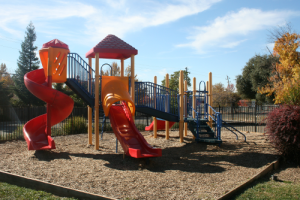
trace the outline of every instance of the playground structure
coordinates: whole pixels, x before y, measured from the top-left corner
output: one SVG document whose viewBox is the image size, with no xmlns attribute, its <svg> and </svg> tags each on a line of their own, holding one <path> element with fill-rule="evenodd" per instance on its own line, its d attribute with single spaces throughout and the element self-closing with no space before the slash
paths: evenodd
<svg viewBox="0 0 300 200">
<path fill-rule="evenodd" d="M 212 108 L 212 76 L 210 72 L 208 83 L 200 82 L 198 91 L 196 88 L 196 78 L 193 79 L 193 91 L 187 91 L 187 84 L 183 82 L 183 71 L 180 71 L 179 92 L 169 89 L 169 76 L 166 74 L 166 86 L 157 85 L 156 76 L 153 82 L 135 82 L 133 77 L 124 77 L 124 60 L 131 57 L 131 75 L 135 75 L 135 64 L 134 59 L 138 52 L 135 48 L 113 35 L 109 35 L 85 54 L 90 63 L 86 63 L 77 53 L 69 53 L 68 45 L 56 39 L 44 44 L 40 52 L 43 68 L 27 73 L 24 78 L 25 85 L 33 94 L 47 103 L 47 113 L 31 120 L 24 125 L 23 132 L 29 150 L 54 149 L 56 145 L 51 137 L 51 127 L 69 116 L 73 108 L 73 99 L 51 88 L 52 82 L 65 83 L 88 104 L 88 143 L 92 145 L 92 127 L 93 109 L 94 113 L 95 150 L 99 150 L 99 116 L 102 115 L 110 118 L 111 124 L 116 137 L 122 146 L 125 154 L 137 158 L 162 156 L 161 150 L 151 147 L 134 125 L 134 112 L 138 111 L 154 117 L 153 129 L 155 139 L 157 136 L 157 118 L 165 120 L 166 139 L 170 138 L 169 133 L 170 122 L 179 122 L 179 130 L 180 142 L 183 142 L 183 138 L 189 128 L 193 134 L 196 141 L 217 144 L 222 144 L 221 136 L 222 116 Z M 99 63 L 99 58 L 112 59 L 119 59 L 121 63 L 121 77 L 111 76 L 102 76 L 100 72 L 105 64 L 100 68 Z M 92 69 L 92 61 L 95 57 L 95 70 Z M 203 90 L 200 90 L 201 83 L 204 83 Z"/>
</svg>

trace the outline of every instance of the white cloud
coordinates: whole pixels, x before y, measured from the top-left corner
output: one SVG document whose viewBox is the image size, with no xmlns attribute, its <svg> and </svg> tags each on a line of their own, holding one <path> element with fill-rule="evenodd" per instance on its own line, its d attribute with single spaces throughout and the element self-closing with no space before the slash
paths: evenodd
<svg viewBox="0 0 300 200">
<path fill-rule="evenodd" d="M 237 46 L 243 42 L 244 42 L 248 39 L 243 39 L 245 40 L 242 40 L 231 42 L 226 43 L 220 46 L 223 48 L 233 48 Z"/>
<path fill-rule="evenodd" d="M 262 11 L 258 9 L 252 9 L 244 8 L 237 12 L 230 12 L 223 17 L 219 17 L 214 20 L 210 25 L 201 27 L 195 27 L 193 32 L 197 34 L 194 34 L 187 38 L 193 41 L 192 42 L 177 45 L 177 47 L 190 47 L 195 49 L 199 53 L 204 53 L 208 50 L 212 48 L 216 48 L 220 47 L 227 48 L 233 48 L 248 39 L 240 39 L 255 31 L 266 29 L 274 26 L 283 25 L 289 17 L 298 14 L 292 11 Z"/>
<path fill-rule="evenodd" d="M 167 3 L 160 3 L 152 1 L 139 1 L 135 2 L 138 6 L 134 6 L 126 5 L 129 7 L 124 7 L 124 12 L 119 11 L 117 15 L 113 12 L 104 12 L 101 14 L 95 15 L 92 19 L 91 17 L 87 25 L 87 29 L 86 33 L 90 35 L 96 41 L 104 37 L 108 34 L 113 33 L 122 38 L 126 33 L 138 31 L 144 28 L 161 25 L 172 22 L 184 17 L 202 12 L 208 9 L 215 3 L 216 3 L 222 0 L 191 0 L 189 1 L 178 1 Z"/>
<path fill-rule="evenodd" d="M 161 25 L 175 21 L 187 16 L 193 15 L 209 9 L 212 5 L 223 0 L 178 0 L 158 1 L 150 0 L 146 1 L 134 0 L 129 1 L 123 0 L 109 0 L 94 2 L 90 4 L 82 0 L 77 1 L 65 0 L 53 0 L 41 2 L 39 1 L 19 1 L 16 3 L 8 1 L 2 4 L 0 10 L 0 29 L 5 31 L 18 37 L 22 37 L 24 33 L 24 29 L 29 23 L 29 21 L 33 21 L 35 25 L 39 25 L 39 29 L 54 35 L 60 32 L 64 34 L 75 33 L 80 30 L 87 36 L 85 40 L 92 40 L 89 42 L 97 42 L 108 34 L 114 34 L 121 38 L 128 33 L 139 31 L 148 27 Z M 71 18 L 80 22 L 70 30 L 67 27 L 59 25 L 57 23 Z"/>
<path fill-rule="evenodd" d="M 29 23 L 30 21 L 41 22 L 45 23 L 45 27 L 50 24 L 55 27 L 55 20 L 59 20 L 74 17 L 86 18 L 94 14 L 96 10 L 93 6 L 82 4 L 84 3 L 76 2 L 69 3 L 59 1 L 61 2 L 51 2 L 54 4 L 48 5 L 38 5 L 39 2 L 34 4 L 30 4 L 26 2 L 27 3 L 23 5 L 15 4 L 9 4 L 9 1 L 7 4 L 1 5 L 1 9 L 0 16 L 1 19 L 0 24 L 0 28 L 9 33 L 18 36 L 23 35 L 24 29 Z M 22 27 L 22 35 L 19 31 L 15 26 Z"/>
</svg>

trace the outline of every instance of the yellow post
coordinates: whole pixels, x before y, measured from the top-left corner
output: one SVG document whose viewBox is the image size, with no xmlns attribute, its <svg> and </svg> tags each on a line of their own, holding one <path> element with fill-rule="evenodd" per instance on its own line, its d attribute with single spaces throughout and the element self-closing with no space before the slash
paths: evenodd
<svg viewBox="0 0 300 200">
<path fill-rule="evenodd" d="M 157 138 L 157 121 L 156 117 L 153 117 L 153 123 L 154 121 L 153 128 L 153 132 L 154 138 Z M 156 110 L 156 88 L 154 85 L 154 107 Z M 157 84 L 157 76 L 154 76 L 154 84 Z"/>
<path fill-rule="evenodd" d="M 52 88 L 52 67 L 50 59 L 51 57 L 51 60 L 53 56 L 52 47 L 49 47 L 48 53 L 48 57 L 47 74 L 47 86 L 50 88 Z M 51 136 L 51 106 L 53 106 L 49 103 L 47 103 L 47 114 L 46 129 L 47 135 Z"/>
<path fill-rule="evenodd" d="M 194 76 L 193 81 L 193 100 L 192 105 L 193 103 L 193 109 L 196 110 L 196 79 Z M 195 111 L 192 112 L 193 118 L 197 117 L 196 116 L 196 115 Z M 193 139 L 195 139 L 195 136 L 193 136 Z"/>
<path fill-rule="evenodd" d="M 96 72 L 95 79 L 95 121 L 94 119 L 95 125 L 95 141 L 95 150 L 98 150 L 99 148 L 99 53 L 96 53 L 95 58 L 95 74 Z"/>
<path fill-rule="evenodd" d="M 186 101 L 184 106 L 185 110 L 184 109 L 185 117 L 187 117 L 187 95 L 186 97 Z M 187 136 L 187 131 L 188 125 L 187 127 L 187 122 L 185 122 L 184 125 L 184 136 Z M 184 91 L 187 91 L 187 82 L 185 79 L 184 84 Z"/>
<path fill-rule="evenodd" d="M 88 108 L 88 144 L 92 145 L 92 109 L 89 105 Z M 91 70 L 92 64 L 92 58 L 89 58 L 89 63 L 90 68 L 89 70 L 91 76 L 92 68 Z M 89 81 L 88 82 L 89 86 L 88 84 L 88 92 L 91 93 L 92 93 L 91 89 L 89 88 L 91 87 L 90 82 L 90 78 L 92 77 L 88 77 Z"/>
<path fill-rule="evenodd" d="M 212 72 L 209 72 L 209 75 L 208 88 L 209 102 L 208 102 L 211 107 L 213 102 L 212 98 L 213 100 L 212 93 Z M 212 120 L 213 122 L 212 118 L 209 118 L 209 125 L 212 129 Z M 209 115 L 213 116 L 212 115 L 213 111 L 211 110 L 213 109 L 209 108 Z"/>
<path fill-rule="evenodd" d="M 131 97 L 134 104 L 135 104 L 135 61 L 134 59 L 135 55 L 131 55 Z M 135 120 L 135 116 L 133 114 L 132 118 L 133 116 L 133 120 Z"/>
<path fill-rule="evenodd" d="M 183 108 L 184 104 L 183 99 L 183 81 L 184 75 L 182 70 L 180 70 L 179 87 L 180 103 L 180 114 L 179 118 L 180 116 L 179 125 L 179 133 L 180 141 L 182 144 L 183 140 Z"/>
<path fill-rule="evenodd" d="M 121 62 L 121 77 L 124 77 L 124 59 L 122 57 Z"/>
<path fill-rule="evenodd" d="M 168 140 L 169 138 L 169 121 L 166 121 L 165 124 L 165 128 L 166 134 L 165 139 Z M 166 74 L 165 80 L 165 84 L 166 88 L 169 88 L 169 74 Z M 167 110 L 167 107 L 166 108 Z"/>
</svg>

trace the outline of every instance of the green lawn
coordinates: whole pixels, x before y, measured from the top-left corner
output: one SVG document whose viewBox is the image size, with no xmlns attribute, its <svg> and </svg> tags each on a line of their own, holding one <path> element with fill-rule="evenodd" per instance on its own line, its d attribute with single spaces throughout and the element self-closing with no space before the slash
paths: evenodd
<svg viewBox="0 0 300 200">
<path fill-rule="evenodd" d="M 65 198 L 59 197 L 49 193 L 42 191 L 38 191 L 22 187 L 14 186 L 16 185 L 11 185 L 6 183 L 0 182 L 0 198 L 1 200 L 5 199 L 9 200 L 13 199 L 24 200 L 38 200 L 36 199 L 45 200 L 56 200 L 60 199 L 67 200 L 73 200 L 75 199 L 69 198 Z"/>
<path fill-rule="evenodd" d="M 269 200 L 267 199 L 274 200 L 283 200 L 287 199 L 292 200 L 299 200 L 300 198 L 300 184 L 295 184 L 291 182 L 289 182 L 273 181 L 269 180 L 269 176 L 260 179 L 256 181 L 249 187 L 236 197 L 234 198 L 235 200 L 260 199 Z"/>
</svg>

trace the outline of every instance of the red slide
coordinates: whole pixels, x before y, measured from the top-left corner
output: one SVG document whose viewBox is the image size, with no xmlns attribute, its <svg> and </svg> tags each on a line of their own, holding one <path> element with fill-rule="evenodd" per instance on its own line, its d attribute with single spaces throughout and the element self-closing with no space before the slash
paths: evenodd
<svg viewBox="0 0 300 200">
<path fill-rule="evenodd" d="M 165 130 L 165 120 L 163 120 L 157 119 L 157 130 Z M 152 122 L 149 126 L 145 127 L 145 131 L 153 131 L 154 121 L 152 121 Z M 176 123 L 171 121 L 170 121 L 169 124 L 169 128 L 170 128 Z"/>
<path fill-rule="evenodd" d="M 110 107 L 109 114 L 110 122 L 112 126 L 114 132 L 117 138 L 121 144 L 123 148 L 126 155 L 136 158 L 154 157 L 158 157 L 162 156 L 162 150 L 154 148 L 148 144 L 140 132 L 139 132 L 134 124 L 132 116 L 130 111 L 126 103 L 122 101 L 122 105 L 113 105 Z"/>
<path fill-rule="evenodd" d="M 68 96 L 58 91 L 48 87 L 45 79 L 44 69 L 38 69 L 27 73 L 24 77 L 24 82 L 27 88 L 33 95 L 47 103 L 51 106 L 50 110 L 51 116 L 51 126 L 52 126 L 62 121 L 70 115 L 72 111 L 74 103 L 72 99 Z M 28 150 L 55 149 L 55 144 L 51 136 L 46 133 L 47 114 L 44 114 L 29 121 L 24 125 L 23 130 L 24 137 L 28 145 Z"/>
</svg>

